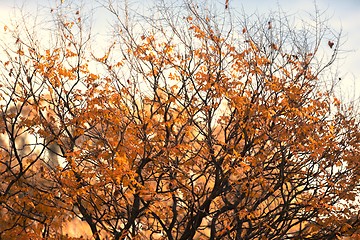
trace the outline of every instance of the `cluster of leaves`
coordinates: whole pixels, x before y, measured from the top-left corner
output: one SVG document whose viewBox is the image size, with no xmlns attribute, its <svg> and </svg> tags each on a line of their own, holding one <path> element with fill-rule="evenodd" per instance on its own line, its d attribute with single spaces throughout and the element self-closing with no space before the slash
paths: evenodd
<svg viewBox="0 0 360 240">
<path fill-rule="evenodd" d="M 315 19 L 313 27 L 297 31 L 281 17 L 269 24 L 255 21 L 253 25 L 243 23 L 238 33 L 228 21 L 228 14 L 216 16 L 189 3 L 180 10 L 159 10 L 160 19 L 154 18 L 141 22 L 144 29 L 131 25 L 131 15 L 126 7 L 125 15 L 110 5 L 107 10 L 116 16 L 118 30 L 103 58 L 91 53 L 89 34 L 77 11 L 73 22 L 58 15 L 56 29 L 52 34 L 55 44 L 48 48 L 41 47 L 33 35 L 9 28 L 15 39 L 15 44 L 4 49 L 7 59 L 2 61 L 1 92 L 0 230 L 0 238 L 33 239 L 67 237 L 64 225 L 76 217 L 88 224 L 91 238 L 98 239 L 107 236 L 117 239 L 333 239 L 343 236 L 357 236 L 360 223 L 356 198 L 359 188 L 359 169 L 360 143 L 359 122 L 334 96 L 332 89 L 321 88 L 323 72 L 334 62 L 338 49 L 334 48 L 327 62 L 317 63 L 322 41 L 328 30 L 319 17 Z"/>
</svg>

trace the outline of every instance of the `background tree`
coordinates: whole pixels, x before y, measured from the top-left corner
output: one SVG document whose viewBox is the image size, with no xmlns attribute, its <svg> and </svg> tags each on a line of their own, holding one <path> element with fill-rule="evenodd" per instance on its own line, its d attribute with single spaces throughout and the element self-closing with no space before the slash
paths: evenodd
<svg viewBox="0 0 360 240">
<path fill-rule="evenodd" d="M 346 236 L 358 237 L 359 222 L 357 197 L 359 189 L 359 121 L 354 110 L 345 106 L 335 95 L 332 80 L 327 71 L 335 60 L 339 49 L 340 35 L 333 35 L 317 11 L 312 21 L 297 29 L 282 12 L 255 19 L 240 14 L 234 19 L 228 11 L 207 10 L 201 3 L 187 2 L 178 5 L 162 2 L 153 17 L 142 16 L 125 5 L 123 10 L 112 3 L 103 6 L 114 18 L 114 34 L 103 54 L 92 50 L 96 36 L 91 34 L 87 16 L 79 6 L 68 4 L 52 10 L 53 20 L 49 25 L 49 41 L 46 45 L 36 36 L 41 24 L 18 29 L 7 27 L 15 42 L 3 45 L 6 59 L 2 61 L 1 94 L 2 121 L 0 206 L 1 212 L 0 236 L 4 239 L 66 237 L 63 226 L 74 218 L 86 222 L 93 239 L 109 237 L 117 239 L 334 239 Z M 328 38 L 334 44 L 328 47 Z"/>
</svg>

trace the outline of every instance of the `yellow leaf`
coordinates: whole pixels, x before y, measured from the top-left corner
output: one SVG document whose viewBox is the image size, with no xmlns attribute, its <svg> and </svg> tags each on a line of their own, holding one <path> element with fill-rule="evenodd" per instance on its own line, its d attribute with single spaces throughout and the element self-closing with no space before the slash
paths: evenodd
<svg viewBox="0 0 360 240">
<path fill-rule="evenodd" d="M 20 48 L 17 52 L 17 54 L 22 55 L 24 55 L 24 53 Z"/>
<path fill-rule="evenodd" d="M 352 226 L 347 223 L 345 223 L 341 228 L 341 232 L 345 232 L 352 228 Z"/>
</svg>

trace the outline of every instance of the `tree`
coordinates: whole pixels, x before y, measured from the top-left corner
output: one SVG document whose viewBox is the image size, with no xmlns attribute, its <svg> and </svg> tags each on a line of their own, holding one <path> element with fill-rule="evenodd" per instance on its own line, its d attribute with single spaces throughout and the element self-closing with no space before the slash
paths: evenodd
<svg viewBox="0 0 360 240">
<path fill-rule="evenodd" d="M 88 226 L 91 238 L 136 239 L 335 239 L 347 236 L 359 237 L 359 206 L 356 201 L 359 189 L 360 130 L 357 112 L 336 98 L 329 71 L 339 51 L 340 36 L 332 34 L 319 13 L 301 28 L 296 28 L 284 14 L 272 14 L 270 20 L 254 19 L 241 15 L 238 21 L 233 20 L 229 11 L 217 12 L 198 7 L 195 2 L 167 6 L 165 1 L 151 18 L 137 15 L 126 5 L 123 11 L 112 4 L 104 6 L 114 17 L 114 33 L 103 55 L 91 50 L 94 39 L 85 14 L 75 6 L 64 15 L 62 5 L 52 11 L 54 21 L 50 23 L 50 43 L 44 44 L 36 35 L 42 24 L 20 28 L 5 27 L 16 43 L 4 42 L 1 81 L 1 139 L 0 238 L 12 239 L 71 238 L 63 227 L 74 219 L 82 220 Z M 329 49 L 328 38 L 334 44 Z"/>
</svg>

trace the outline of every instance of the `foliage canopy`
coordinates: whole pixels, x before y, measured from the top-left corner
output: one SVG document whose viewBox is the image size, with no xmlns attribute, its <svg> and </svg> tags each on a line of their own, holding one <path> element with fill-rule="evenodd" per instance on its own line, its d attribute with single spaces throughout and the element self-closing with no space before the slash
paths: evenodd
<svg viewBox="0 0 360 240">
<path fill-rule="evenodd" d="M 6 32 L 13 39 L 3 43 L 0 84 L 1 133 L 0 152 L 0 239 L 76 238 L 65 227 L 82 221 L 88 232 L 88 238 L 139 239 L 335 239 L 346 236 L 359 237 L 359 206 L 356 201 L 359 189 L 360 131 L 356 112 L 343 104 L 335 95 L 329 70 L 338 53 L 340 36 L 333 35 L 317 12 L 312 22 L 304 23 L 300 28 L 282 13 L 256 19 L 243 15 L 236 15 L 228 8 L 219 11 L 211 10 L 191 2 L 168 6 L 165 1 L 152 16 L 141 16 L 127 6 L 122 10 L 113 4 L 103 6 L 114 18 L 114 31 L 102 55 L 93 44 L 98 36 L 92 35 L 86 12 L 77 6 L 66 2 L 51 10 L 53 18 L 48 41 L 38 36 L 43 25 L 18 27 L 6 26 Z"/>
</svg>

